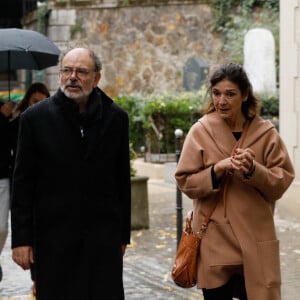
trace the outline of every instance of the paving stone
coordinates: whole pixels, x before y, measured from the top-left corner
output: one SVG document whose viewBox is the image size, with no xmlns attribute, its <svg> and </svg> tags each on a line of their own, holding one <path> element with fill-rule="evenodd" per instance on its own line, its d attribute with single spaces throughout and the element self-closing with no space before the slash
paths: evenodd
<svg viewBox="0 0 300 300">
<path fill-rule="evenodd" d="M 203 299 L 201 291 L 195 288 L 185 289 L 176 286 L 172 281 L 170 277 L 170 273 L 174 258 L 177 241 L 176 222 L 176 188 L 174 184 L 159 180 L 150 179 L 148 183 L 150 222 L 150 229 L 132 231 L 132 244 L 128 247 L 124 260 L 124 283 L 126 300 L 199 300 Z M 300 220 L 290 220 L 286 214 L 282 215 L 280 210 L 276 210 L 275 219 L 276 227 L 280 241 L 280 247 L 282 279 L 282 300 L 295 300 L 299 298 L 300 292 L 300 241 L 299 237 L 300 229 Z M 0 300 L 30 300 L 34 299 L 30 295 L 31 286 L 30 273 L 23 270 L 14 264 L 11 258 L 10 241 L 9 237 L 0 259 L 3 269 L 3 280 L 0 284 Z M 192 202 L 183 195 L 183 217 L 192 207 Z"/>
</svg>

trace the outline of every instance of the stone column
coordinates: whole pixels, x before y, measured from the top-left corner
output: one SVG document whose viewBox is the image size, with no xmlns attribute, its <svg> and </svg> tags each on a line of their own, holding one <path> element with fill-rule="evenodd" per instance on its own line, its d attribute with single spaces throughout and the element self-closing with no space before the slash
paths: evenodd
<svg viewBox="0 0 300 300">
<path fill-rule="evenodd" d="M 57 9 L 52 7 L 49 19 L 48 30 L 48 38 L 52 41 L 58 46 L 60 50 L 64 50 L 68 45 L 71 41 L 70 27 L 75 24 L 76 20 L 76 9 L 61 8 Z M 57 91 L 58 85 L 58 74 L 59 70 L 58 65 L 47 69 L 48 82 L 48 86 L 52 94 Z"/>
</svg>

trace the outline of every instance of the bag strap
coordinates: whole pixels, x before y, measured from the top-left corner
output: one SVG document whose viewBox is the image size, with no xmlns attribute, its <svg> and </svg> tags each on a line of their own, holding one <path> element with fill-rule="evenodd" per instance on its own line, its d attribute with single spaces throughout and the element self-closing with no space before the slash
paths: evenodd
<svg viewBox="0 0 300 300">
<path fill-rule="evenodd" d="M 205 217 L 200 229 L 199 234 L 202 235 L 204 234 L 206 230 L 211 217 L 216 208 L 219 201 L 218 194 L 219 196 L 219 191 L 215 196 L 216 201 L 214 201 L 214 203 L 208 213 Z M 243 132 L 241 137 L 234 147 L 231 153 L 232 156 L 238 147 L 242 147 L 242 145 L 244 141 L 250 124 L 250 120 L 246 120 Z M 186 217 L 186 223 L 185 232 L 189 234 L 192 233 L 192 228 L 191 224 L 193 217 L 193 211 L 191 211 L 191 215 Z M 227 197 L 228 176 L 226 176 L 224 181 L 223 188 L 224 210 L 225 210 L 224 214 L 226 217 L 226 195 Z"/>
<path fill-rule="evenodd" d="M 201 223 L 200 233 L 203 234 L 206 230 L 211 217 L 216 208 L 219 201 L 217 195 L 220 193 L 217 193 L 215 197 L 217 199 L 214 204 L 209 211 L 204 220 L 202 224 Z"/>
<path fill-rule="evenodd" d="M 214 205 L 211 208 L 209 212 L 206 216 L 202 224 L 201 225 L 200 231 L 195 234 L 202 236 L 204 233 L 207 227 L 211 217 L 213 213 L 217 206 L 218 202 L 219 201 L 215 201 Z M 186 224 L 184 232 L 187 234 L 191 234 L 192 232 L 192 227 L 191 223 L 193 218 L 193 211 L 191 211 L 191 215 L 188 215 L 186 218 Z"/>
</svg>

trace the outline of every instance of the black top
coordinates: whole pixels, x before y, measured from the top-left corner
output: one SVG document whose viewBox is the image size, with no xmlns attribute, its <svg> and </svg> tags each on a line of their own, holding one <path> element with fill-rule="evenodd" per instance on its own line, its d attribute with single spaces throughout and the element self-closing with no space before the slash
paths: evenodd
<svg viewBox="0 0 300 300">
<path fill-rule="evenodd" d="M 217 179 L 214 171 L 214 166 L 212 166 L 211 169 L 211 174 L 213 189 L 217 189 L 219 185 L 220 182 L 221 181 Z M 239 140 L 242 134 L 242 131 L 238 132 L 232 132 L 232 133 L 237 141 Z"/>
</svg>

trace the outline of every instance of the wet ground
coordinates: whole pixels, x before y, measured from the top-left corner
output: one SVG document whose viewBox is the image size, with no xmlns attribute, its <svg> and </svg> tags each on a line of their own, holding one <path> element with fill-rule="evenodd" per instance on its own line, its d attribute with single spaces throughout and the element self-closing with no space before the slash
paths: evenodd
<svg viewBox="0 0 300 300">
<path fill-rule="evenodd" d="M 183 289 L 174 285 L 170 277 L 170 271 L 174 260 L 176 245 L 176 189 L 173 183 L 167 183 L 162 180 L 156 180 L 150 179 L 148 183 L 150 219 L 150 230 L 138 230 L 132 232 L 132 243 L 128 249 L 124 261 L 124 280 L 126 300 L 142 299 L 147 300 L 186 300 L 203 299 L 201 292 L 195 288 L 189 289 Z M 275 217 L 278 236 L 281 242 L 282 297 L 282 300 L 295 300 L 299 299 L 300 291 L 300 241 L 299 237 L 300 229 L 300 219 L 294 218 L 290 218 L 285 213 L 278 210 Z M 10 241 L 8 238 L 4 252 L 2 254 L 1 259 L 4 275 L 3 280 L 0 284 L 0 300 L 28 300 L 33 298 L 30 295 L 31 284 L 29 272 L 25 272 L 15 265 L 11 260 Z M 192 202 L 183 196 L 183 216 L 191 207 Z"/>
</svg>

